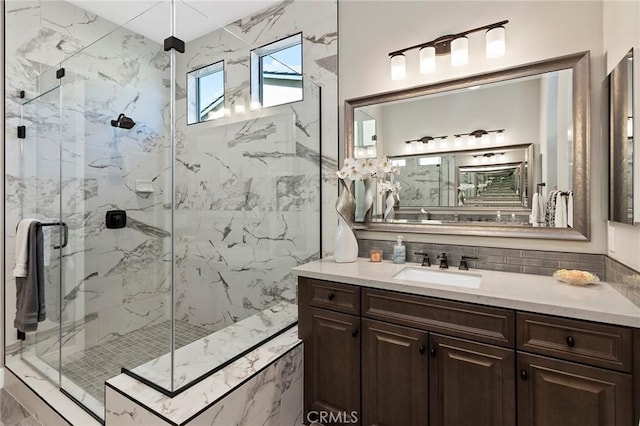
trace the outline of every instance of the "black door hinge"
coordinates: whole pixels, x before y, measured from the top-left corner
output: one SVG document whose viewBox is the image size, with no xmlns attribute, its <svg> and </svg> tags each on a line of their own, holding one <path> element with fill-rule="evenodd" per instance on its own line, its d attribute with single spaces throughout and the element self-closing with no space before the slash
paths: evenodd
<svg viewBox="0 0 640 426">
<path fill-rule="evenodd" d="M 25 139 L 26 137 L 26 126 L 22 125 L 17 127 L 17 138 L 21 139 Z"/>
</svg>

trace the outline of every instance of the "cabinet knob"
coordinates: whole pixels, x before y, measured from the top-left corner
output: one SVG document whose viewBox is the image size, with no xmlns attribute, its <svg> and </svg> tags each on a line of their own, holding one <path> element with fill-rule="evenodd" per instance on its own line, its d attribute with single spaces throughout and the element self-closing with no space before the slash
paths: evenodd
<svg viewBox="0 0 640 426">
<path fill-rule="evenodd" d="M 526 370 L 521 370 L 520 374 L 520 378 L 524 381 L 528 379 L 528 374 Z"/>
<path fill-rule="evenodd" d="M 574 347 L 575 345 L 575 339 L 571 336 L 567 336 L 566 338 L 566 342 L 569 347 Z"/>
<path fill-rule="evenodd" d="M 436 355 L 436 349 L 437 348 L 434 347 L 430 348 L 429 352 L 432 357 L 435 357 Z"/>
<path fill-rule="evenodd" d="M 425 353 L 426 347 L 424 345 L 420 345 L 419 347 L 419 351 L 422 355 L 423 354 Z"/>
<path fill-rule="evenodd" d="M 358 336 L 358 329 L 352 329 L 352 332 L 351 333 L 354 338 Z"/>
<path fill-rule="evenodd" d="M 328 300 L 330 300 L 330 301 L 334 299 L 335 295 L 333 292 L 329 292 L 327 296 Z"/>
</svg>

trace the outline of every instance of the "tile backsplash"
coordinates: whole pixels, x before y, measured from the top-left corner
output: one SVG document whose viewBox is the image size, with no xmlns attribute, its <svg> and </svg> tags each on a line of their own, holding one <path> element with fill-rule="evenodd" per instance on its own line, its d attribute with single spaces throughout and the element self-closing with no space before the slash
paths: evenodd
<svg viewBox="0 0 640 426">
<path fill-rule="evenodd" d="M 586 270 L 595 274 L 604 279 L 605 275 L 605 256 L 600 254 L 592 254 L 557 252 L 519 249 L 512 249 L 430 243 L 422 243 L 406 242 L 408 262 L 421 262 L 422 257 L 413 253 L 418 252 L 428 252 L 432 264 L 437 264 L 436 256 L 443 252 L 447 254 L 449 267 L 457 269 L 462 255 L 477 257 L 477 260 L 468 260 L 469 269 L 483 269 L 542 275 L 551 275 L 559 268 Z M 368 257 L 371 249 L 383 249 L 383 259 L 392 259 L 394 241 L 359 239 L 359 257 Z"/>
<path fill-rule="evenodd" d="M 640 306 L 640 273 L 604 255 L 605 259 L 605 280 L 631 301 L 638 306 Z"/>
</svg>

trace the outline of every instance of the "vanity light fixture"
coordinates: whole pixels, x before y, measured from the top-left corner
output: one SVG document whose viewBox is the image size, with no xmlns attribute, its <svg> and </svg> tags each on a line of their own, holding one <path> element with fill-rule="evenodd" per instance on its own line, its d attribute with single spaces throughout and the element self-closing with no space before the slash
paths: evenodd
<svg viewBox="0 0 640 426">
<path fill-rule="evenodd" d="M 443 146 L 447 140 L 447 136 L 423 136 L 423 137 L 416 139 L 409 140 L 405 141 L 405 153 L 411 153 L 415 152 L 417 153 L 423 150 L 426 143 L 428 149 L 434 148 L 433 146 L 429 145 L 430 141 L 435 143 L 436 140 L 440 140 L 440 145 Z"/>
<path fill-rule="evenodd" d="M 469 42 L 467 35 L 486 29 L 486 58 L 496 58 L 502 56 L 506 50 L 506 32 L 504 26 L 510 21 L 502 21 L 454 34 L 444 35 L 431 41 L 412 46 L 389 53 L 391 68 L 391 80 L 403 80 L 406 76 L 406 61 L 405 52 L 415 49 L 419 49 L 420 72 L 424 74 L 434 72 L 436 68 L 436 56 L 451 54 L 451 65 L 455 67 L 467 64 L 469 57 Z"/>
<path fill-rule="evenodd" d="M 505 129 L 487 130 L 479 129 L 468 133 L 455 134 L 454 137 L 457 145 L 462 143 L 462 136 L 468 136 L 467 140 L 469 145 L 475 145 L 478 138 L 483 143 L 488 143 L 490 140 L 490 134 L 495 132 L 495 143 L 504 143 L 504 135 Z"/>
</svg>

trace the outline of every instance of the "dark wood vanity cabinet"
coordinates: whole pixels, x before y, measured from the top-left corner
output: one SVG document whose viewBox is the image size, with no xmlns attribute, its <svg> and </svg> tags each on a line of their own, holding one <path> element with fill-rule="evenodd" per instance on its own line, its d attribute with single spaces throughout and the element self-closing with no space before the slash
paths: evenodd
<svg viewBox="0 0 640 426">
<path fill-rule="evenodd" d="M 518 353 L 518 424 L 522 426 L 537 426 L 552 425 L 575 426 L 628 426 L 633 424 L 632 393 L 632 375 L 524 353 Z"/>
<path fill-rule="evenodd" d="M 515 384 L 514 374 L 515 350 L 502 348 L 431 333 L 429 349 L 431 358 L 429 368 L 430 426 L 461 426 L 473 424 L 475 426 L 510 426 L 516 424 Z"/>
<path fill-rule="evenodd" d="M 333 413 L 333 417 L 325 417 L 324 425 L 347 424 L 386 426 L 524 425 L 529 426 L 629 426 L 638 424 L 638 412 L 634 415 L 634 394 L 640 394 L 640 379 L 631 375 L 640 365 L 633 357 L 634 338 L 640 335 L 629 328 L 514 311 L 300 277 L 299 282 L 299 333 L 304 342 L 305 370 L 305 420 L 308 425 L 309 413 Z"/>
<path fill-rule="evenodd" d="M 371 320 L 363 319 L 362 362 L 362 424 L 367 425 L 392 426 L 411 426 L 426 425 L 428 421 L 428 391 L 427 387 L 429 358 L 428 343 L 428 333 L 413 329 Z"/>
</svg>

